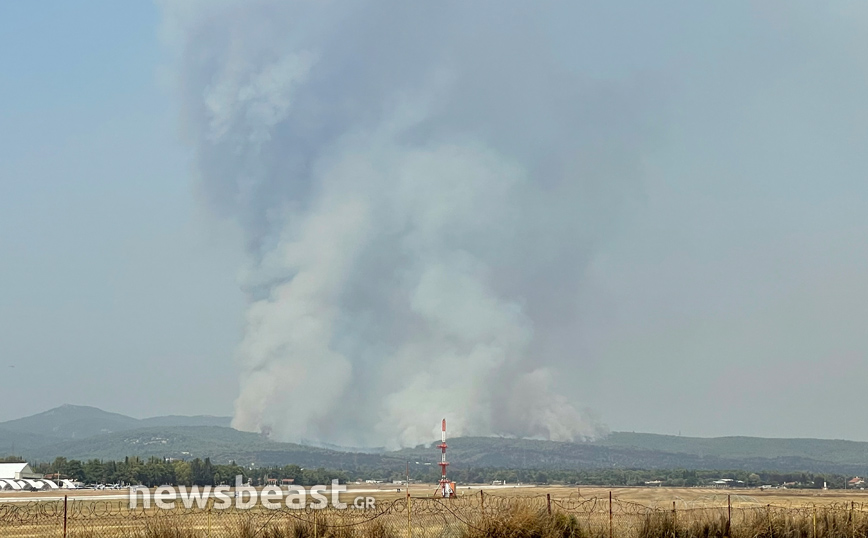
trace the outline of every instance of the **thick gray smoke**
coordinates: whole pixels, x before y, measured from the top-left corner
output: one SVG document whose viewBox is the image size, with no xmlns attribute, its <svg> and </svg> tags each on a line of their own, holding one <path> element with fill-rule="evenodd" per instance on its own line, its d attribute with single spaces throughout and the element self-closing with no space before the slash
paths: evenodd
<svg viewBox="0 0 868 538">
<path fill-rule="evenodd" d="M 214 209 L 241 222 L 251 258 L 242 280 L 250 298 L 244 339 L 238 351 L 242 373 L 234 423 L 239 430 L 268 431 L 277 439 L 393 447 L 431 441 L 442 416 L 449 417 L 450 435 L 503 435 L 575 440 L 597 436 L 604 428 L 577 406 L 581 398 L 570 379 L 559 379 L 559 365 L 583 360 L 574 342 L 581 329 L 574 309 L 587 263 L 638 182 L 640 125 L 635 88 L 588 79 L 564 67 L 549 42 L 547 22 L 558 16 L 536 2 L 210 2 L 165 7 L 168 40 L 177 47 L 186 134 L 195 148 L 200 186 Z M 591 51 L 559 51 L 563 57 Z"/>
</svg>

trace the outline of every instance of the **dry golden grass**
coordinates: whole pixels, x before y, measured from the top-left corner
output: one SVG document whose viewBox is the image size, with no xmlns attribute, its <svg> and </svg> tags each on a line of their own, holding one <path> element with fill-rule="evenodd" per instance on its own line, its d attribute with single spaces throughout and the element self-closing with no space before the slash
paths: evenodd
<svg viewBox="0 0 868 538">
<path fill-rule="evenodd" d="M 554 486 L 490 487 L 482 485 L 458 485 L 457 495 L 479 495 L 480 490 L 494 497 L 535 497 L 549 495 L 557 499 L 574 497 L 607 499 L 610 491 L 614 499 L 659 508 L 671 508 L 674 501 L 678 510 L 707 506 L 726 506 L 728 497 L 734 507 L 764 506 L 770 504 L 778 506 L 797 507 L 868 503 L 868 491 L 850 490 L 778 489 L 761 490 L 757 488 L 729 489 L 694 488 L 634 487 L 629 488 L 586 486 Z M 378 501 L 387 501 L 406 498 L 407 491 L 404 486 L 383 486 L 372 492 L 370 487 L 357 486 L 342 497 L 353 498 L 357 490 L 366 491 L 358 494 L 372 496 Z M 436 485 L 414 485 L 410 489 L 412 497 L 432 497 L 435 493 Z"/>
<path fill-rule="evenodd" d="M 303 511 L 236 510 L 214 511 L 195 509 L 167 513 L 154 510 L 125 511 L 126 501 L 76 500 L 77 516 L 69 518 L 69 538 L 196 538 L 201 537 L 340 538 L 609 538 L 608 496 L 610 488 L 538 487 L 485 489 L 484 503 L 478 487 L 460 487 L 458 500 L 435 500 L 433 486 L 414 485 L 411 518 L 407 519 L 405 487 L 353 487 L 341 498 L 348 503 L 357 495 L 376 497 L 378 509 L 370 512 L 353 510 Z M 719 490 L 695 488 L 611 488 L 614 504 L 611 534 L 616 538 L 868 538 L 868 496 L 864 492 L 775 490 Z M 0 538 L 17 537 L 60 536 L 63 514 L 56 511 L 57 502 L 37 505 L 55 506 L 54 510 L 32 510 L 38 517 L 32 520 L 0 519 Z M 727 496 L 732 500 L 732 527 L 727 527 Z"/>
</svg>

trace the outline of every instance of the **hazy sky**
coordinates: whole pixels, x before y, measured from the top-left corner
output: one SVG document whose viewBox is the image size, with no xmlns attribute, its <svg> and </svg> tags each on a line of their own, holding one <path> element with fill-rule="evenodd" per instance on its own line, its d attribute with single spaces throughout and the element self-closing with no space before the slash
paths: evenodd
<svg viewBox="0 0 868 538">
<path fill-rule="evenodd" d="M 749 435 L 868 439 L 859 421 L 868 377 L 868 64 L 868 9 L 863 2 L 634 2 L 548 4 L 531 22 L 495 12 L 486 24 L 508 26 L 519 52 L 527 31 L 558 70 L 598 88 L 589 122 L 614 123 L 637 166 L 616 193 L 589 193 L 589 199 L 619 197 L 586 225 L 597 226 L 582 264 L 558 270 L 575 272 L 578 289 L 568 291 L 578 309 L 559 350 L 544 349 L 558 393 L 592 409 L 610 429 L 693 435 Z M 220 215 L 202 193 L 195 148 L 181 134 L 184 98 L 178 90 L 178 34 L 193 25 L 165 28 L 175 14 L 146 2 L 0 2 L 0 421 L 66 403 L 86 404 L 137 416 L 161 414 L 232 414 L 239 389 L 236 349 L 242 344 L 245 303 L 238 276 L 249 263 L 242 226 Z M 514 50 L 472 56 L 521 63 Z M 522 123 L 530 132 L 556 123 L 542 121 Z M 501 36 L 500 29 L 480 28 L 478 34 Z M 348 66 L 347 81 L 361 75 Z M 389 26 L 389 16 L 371 17 Z M 475 46 L 465 34 L 455 40 Z M 408 28 L 425 36 L 432 29 Z M 499 9 L 495 2 L 474 8 Z M 372 13 L 389 13 L 381 3 Z"/>
<path fill-rule="evenodd" d="M 240 335 L 239 322 L 243 300 L 234 279 L 242 260 L 230 234 L 202 216 L 190 179 L 188 150 L 180 143 L 175 102 L 161 79 L 162 50 L 158 39 L 159 11 L 148 2 L 0 2 L 0 231 L 0 358 L 3 391 L 0 417 L 7 419 L 66 403 L 88 404 L 139 416 L 169 412 L 228 414 L 237 391 L 237 375 L 231 357 Z"/>
</svg>

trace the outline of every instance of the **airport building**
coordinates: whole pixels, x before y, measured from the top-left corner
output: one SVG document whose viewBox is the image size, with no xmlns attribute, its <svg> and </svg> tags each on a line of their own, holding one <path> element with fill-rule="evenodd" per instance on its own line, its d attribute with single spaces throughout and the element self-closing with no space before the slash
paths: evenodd
<svg viewBox="0 0 868 538">
<path fill-rule="evenodd" d="M 35 491 L 53 489 L 58 489 L 61 487 L 55 481 L 43 479 L 43 475 L 34 472 L 28 463 L 0 463 L 0 491 Z"/>
<path fill-rule="evenodd" d="M 29 464 L 21 462 L 23 463 L 0 463 L 0 479 L 22 480 L 23 479 L 42 479 L 43 475 L 35 473 L 33 471 Z"/>
</svg>

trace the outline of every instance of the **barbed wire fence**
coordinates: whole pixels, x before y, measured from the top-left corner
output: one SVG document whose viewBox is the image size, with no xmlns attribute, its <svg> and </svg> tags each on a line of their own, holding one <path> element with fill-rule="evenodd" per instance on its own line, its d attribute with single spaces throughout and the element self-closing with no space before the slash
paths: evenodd
<svg viewBox="0 0 868 538">
<path fill-rule="evenodd" d="M 717 503 L 673 501 L 671 506 L 651 506 L 604 496 L 584 497 L 578 494 L 556 498 L 548 494 L 524 496 L 502 495 L 481 491 L 451 499 L 419 496 L 380 501 L 363 509 L 266 508 L 261 504 L 249 509 L 215 509 L 214 498 L 186 507 L 177 503 L 173 509 L 157 509 L 155 505 L 130 508 L 128 500 L 67 499 L 56 501 L 0 502 L 0 538 L 50 537 L 61 538 L 469 538 L 673 538 L 868 538 L 868 504 L 855 502 L 825 504 L 733 506 L 731 496 Z"/>
</svg>

